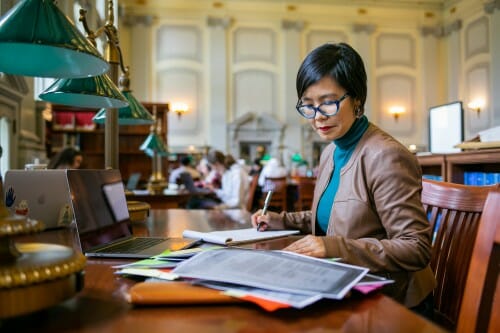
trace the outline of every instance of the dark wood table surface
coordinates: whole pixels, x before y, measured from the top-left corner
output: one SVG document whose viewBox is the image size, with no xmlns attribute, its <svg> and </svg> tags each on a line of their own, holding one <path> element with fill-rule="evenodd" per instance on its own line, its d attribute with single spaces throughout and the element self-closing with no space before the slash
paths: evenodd
<svg viewBox="0 0 500 333">
<path fill-rule="evenodd" d="M 382 294 L 358 295 L 339 301 L 323 300 L 301 310 L 295 309 L 283 309 L 273 312 L 266 312 L 254 304 L 244 303 L 217 305 L 201 305 L 136 307 L 128 303 L 124 296 L 128 290 L 136 281 L 128 278 L 115 276 L 112 266 L 127 262 L 127 260 L 106 259 L 89 259 L 85 271 L 85 287 L 78 295 L 62 303 L 35 313 L 0 321 L 0 332 L 58 332 L 137 332 L 141 333 L 160 332 L 321 332 L 443 332 L 441 328 L 419 316 Z M 179 237 L 185 228 L 206 231 L 249 227 L 249 214 L 242 211 L 212 211 L 171 209 L 169 210 L 152 210 L 147 222 L 133 225 L 134 232 L 138 235 L 165 236 Z M 41 241 L 68 244 L 73 237 L 66 231 L 46 232 L 22 238 L 18 241 Z M 296 238 L 288 238 L 246 245 L 251 248 L 281 249 Z"/>
</svg>

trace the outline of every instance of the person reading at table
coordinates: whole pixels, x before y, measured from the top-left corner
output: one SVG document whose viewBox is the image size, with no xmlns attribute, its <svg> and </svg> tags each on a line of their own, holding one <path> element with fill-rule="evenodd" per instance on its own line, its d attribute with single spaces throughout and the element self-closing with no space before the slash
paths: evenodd
<svg viewBox="0 0 500 333">
<path fill-rule="evenodd" d="M 344 43 L 333 44 L 325 44 L 315 49 L 305 58 L 298 71 L 296 85 L 298 100 L 296 108 L 300 116 L 305 117 L 321 138 L 331 142 L 321 154 L 314 194 L 313 205 L 311 211 L 293 212 L 267 212 L 264 216 L 260 210 L 251 216 L 253 226 L 262 225 L 258 230 L 297 229 L 310 234 L 291 244 L 285 250 L 316 257 L 340 257 L 344 262 L 369 268 L 371 272 L 396 281 L 383 291 L 407 306 L 428 317 L 433 317 L 432 291 L 435 285 L 435 278 L 429 266 L 431 251 L 431 230 L 421 203 L 421 171 L 416 159 L 405 147 L 387 133 L 370 122 L 364 114 L 367 91 L 367 77 L 362 58 L 352 47 Z"/>
</svg>

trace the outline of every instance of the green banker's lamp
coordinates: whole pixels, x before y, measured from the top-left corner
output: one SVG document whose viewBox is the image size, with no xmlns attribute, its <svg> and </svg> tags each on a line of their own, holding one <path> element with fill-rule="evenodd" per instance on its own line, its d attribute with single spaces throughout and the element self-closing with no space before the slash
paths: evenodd
<svg viewBox="0 0 500 333">
<path fill-rule="evenodd" d="M 55 4 L 53 0 L 27 0 L 19 2 L 0 19 L 0 71 L 10 74 L 42 77 L 69 78 L 89 77 L 105 73 L 109 70 L 109 65 L 100 55 L 96 48 L 87 39 L 69 20 Z"/>
<path fill-rule="evenodd" d="M 95 78 L 79 79 L 75 80 L 63 79 L 57 81 L 39 96 L 43 100 L 60 104 L 83 107 L 102 108 L 93 118 L 94 123 L 105 124 L 105 167 L 117 169 L 119 152 L 118 137 L 118 125 L 135 125 L 152 124 L 154 120 L 150 113 L 142 106 L 132 94 L 130 88 L 129 69 L 124 66 L 117 30 L 114 25 L 113 0 L 108 0 L 108 18 L 105 25 L 94 32 L 88 26 L 85 15 L 87 11 L 80 9 L 80 19 L 87 34 L 87 38 L 95 44 L 95 39 L 102 34 L 106 34 L 107 42 L 105 51 L 106 59 L 111 65 L 110 79 L 105 75 Z M 118 73 L 121 68 L 120 84 L 121 92 L 114 83 L 118 81 Z"/>
<path fill-rule="evenodd" d="M 53 0 L 25 0 L 20 2 L 0 18 L 0 72 L 17 75 L 64 78 L 75 78 L 92 77 L 109 71 L 109 63 L 102 58 L 94 46 L 74 26 L 58 8 Z M 3 195 L 2 183 L 0 179 L 0 319 L 32 312 L 51 306 L 73 296 L 83 287 L 83 271 L 86 261 L 83 255 L 66 246 L 40 243 L 15 243 L 15 236 L 43 231 L 43 221 L 34 220 L 25 216 L 14 214 L 6 208 Z"/>
<path fill-rule="evenodd" d="M 153 124 L 150 129 L 150 133 L 146 139 L 142 144 L 139 149 L 145 152 L 145 154 L 152 158 L 152 174 L 149 180 L 148 185 L 148 189 L 150 193 L 157 194 L 161 194 L 168 185 L 166 179 L 163 175 L 162 170 L 162 162 L 161 158 L 168 156 L 168 150 L 165 144 L 158 133 L 161 133 L 161 129 L 159 124 Z M 156 112 L 154 112 L 155 116 L 156 118 Z"/>
</svg>

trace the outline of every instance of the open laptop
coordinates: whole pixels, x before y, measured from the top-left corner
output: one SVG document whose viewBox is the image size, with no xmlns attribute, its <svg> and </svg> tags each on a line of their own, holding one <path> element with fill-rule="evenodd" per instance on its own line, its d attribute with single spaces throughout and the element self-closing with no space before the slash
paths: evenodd
<svg viewBox="0 0 500 333">
<path fill-rule="evenodd" d="M 168 250 L 178 250 L 188 248 L 197 243 L 191 239 L 178 238 L 136 237 L 132 235 L 127 204 L 123 184 L 119 170 L 103 169 L 96 170 L 92 169 L 71 169 L 66 171 L 70 190 L 77 229 L 82 252 L 87 256 L 91 256 L 115 258 L 148 258 Z"/>
<path fill-rule="evenodd" d="M 128 180 L 127 182 L 126 189 L 130 191 L 133 191 L 137 189 L 140 180 L 141 174 L 142 173 L 136 172 L 130 175 Z"/>
<path fill-rule="evenodd" d="M 11 212 L 16 214 L 25 215 L 33 219 L 42 221 L 46 229 L 53 229 L 70 226 L 73 220 L 73 212 L 69 188 L 65 170 L 7 170 L 5 176 L 4 193 L 2 193 L 6 205 Z"/>
</svg>

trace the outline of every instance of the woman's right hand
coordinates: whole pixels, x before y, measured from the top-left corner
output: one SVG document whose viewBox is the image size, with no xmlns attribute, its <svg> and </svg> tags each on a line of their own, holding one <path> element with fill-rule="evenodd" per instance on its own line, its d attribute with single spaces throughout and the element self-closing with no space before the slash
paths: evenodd
<svg viewBox="0 0 500 333">
<path fill-rule="evenodd" d="M 251 221 L 252 225 L 255 229 L 262 222 L 261 228 L 260 226 L 259 231 L 272 230 L 280 230 L 285 229 L 284 223 L 279 213 L 267 211 L 265 215 L 261 215 L 263 210 L 260 210 L 251 215 Z"/>
</svg>

